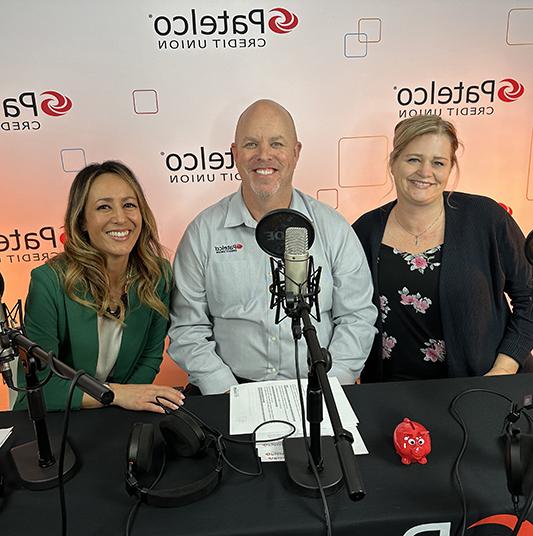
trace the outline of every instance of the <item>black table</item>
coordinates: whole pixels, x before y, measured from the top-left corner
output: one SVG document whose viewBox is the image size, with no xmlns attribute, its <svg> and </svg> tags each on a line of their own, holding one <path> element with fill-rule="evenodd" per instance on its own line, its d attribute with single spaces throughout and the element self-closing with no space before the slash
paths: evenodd
<svg viewBox="0 0 533 536">
<path fill-rule="evenodd" d="M 436 523 L 442 535 L 455 533 L 460 523 L 461 505 L 452 473 L 453 464 L 461 446 L 462 432 L 447 410 L 452 397 L 468 388 L 483 388 L 495 390 L 519 401 L 525 394 L 533 392 L 533 375 L 525 374 L 510 377 L 472 378 L 351 386 L 345 390 L 360 420 L 359 428 L 371 454 L 357 457 L 368 494 L 361 502 L 351 503 L 344 490 L 328 498 L 334 535 L 401 536 L 417 525 Z M 177 508 L 140 507 L 132 535 L 298 535 L 325 535 L 322 507 L 319 499 L 301 497 L 291 490 L 283 463 L 264 463 L 264 475 L 258 478 L 244 477 L 224 468 L 222 483 L 213 494 L 199 502 Z M 130 428 L 133 422 L 157 422 L 160 417 L 154 414 L 129 412 L 116 408 L 96 409 L 72 413 L 69 436 L 81 462 L 80 470 L 66 485 L 69 535 L 92 535 L 123 534 L 128 511 L 134 500 L 126 494 L 124 484 L 125 450 Z M 507 490 L 501 445 L 498 440 L 509 405 L 498 397 L 477 393 L 464 398 L 458 407 L 469 427 L 470 441 L 461 466 L 462 479 L 467 499 L 469 524 L 491 515 L 512 513 L 512 502 Z M 0 532 L 1 536 L 60 533 L 58 490 L 29 491 L 19 487 L 8 452 L 10 447 L 32 439 L 32 428 L 25 412 L 2 412 L 0 416 L 0 428 L 15 425 L 14 433 L 0 451 L 0 467 L 6 475 L 7 491 L 0 514 Z M 405 416 L 422 423 L 430 430 L 433 448 L 427 465 L 403 466 L 392 445 L 392 431 Z M 228 428 L 229 396 L 189 397 L 186 405 L 210 424 L 226 432 Z M 510 534 L 511 530 L 493 525 L 467 530 L 467 536 Z M 48 422 L 51 433 L 60 433 L 63 414 L 49 414 Z M 236 463 L 252 465 L 244 452 L 234 453 Z M 168 477 L 161 487 L 174 487 Z M 424 534 L 432 536 L 440 533 L 436 530 Z M 418 534 L 414 528 L 409 534 Z"/>
</svg>

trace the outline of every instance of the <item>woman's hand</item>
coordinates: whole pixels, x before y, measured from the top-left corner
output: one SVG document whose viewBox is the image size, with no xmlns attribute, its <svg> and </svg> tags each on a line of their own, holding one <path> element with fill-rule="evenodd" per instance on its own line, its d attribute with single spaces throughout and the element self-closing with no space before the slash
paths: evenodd
<svg viewBox="0 0 533 536">
<path fill-rule="evenodd" d="M 499 353 L 492 367 L 485 375 L 486 376 L 505 375 L 514 374 L 518 371 L 519 365 L 514 359 L 504 354 Z"/>
<path fill-rule="evenodd" d="M 184 396 L 180 391 L 172 387 L 152 384 L 124 384 L 110 383 L 109 386 L 115 396 L 112 404 L 129 410 L 148 411 L 159 413 L 165 413 L 164 409 L 158 404 L 160 403 L 173 411 L 183 404 Z M 82 407 L 97 407 L 102 405 L 84 393 Z"/>
</svg>

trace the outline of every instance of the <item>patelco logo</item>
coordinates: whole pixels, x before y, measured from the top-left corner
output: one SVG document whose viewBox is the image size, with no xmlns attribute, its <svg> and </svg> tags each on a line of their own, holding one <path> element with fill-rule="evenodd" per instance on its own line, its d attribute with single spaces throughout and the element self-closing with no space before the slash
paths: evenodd
<svg viewBox="0 0 533 536">
<path fill-rule="evenodd" d="M 470 529 L 474 527 L 491 524 L 499 525 L 513 530 L 517 522 L 517 516 L 509 514 L 499 514 L 497 515 L 493 515 L 480 520 L 474 523 L 468 527 Z M 519 531 L 518 536 L 533 536 L 533 525 L 529 521 L 525 520 L 522 525 Z"/>
<path fill-rule="evenodd" d="M 55 117 L 62 116 L 71 110 L 73 106 L 72 100 L 64 94 L 54 90 L 48 90 L 41 93 L 37 93 L 33 91 L 26 91 L 22 92 L 17 96 L 4 98 L 1 102 L 3 115 L 6 120 L 0 123 L 0 131 L 24 131 L 39 130 L 42 126 L 40 120 L 44 115 Z"/>
<path fill-rule="evenodd" d="M 276 12 L 280 13 L 271 17 L 268 23 L 269 27 L 273 32 L 281 34 L 285 34 L 289 32 L 297 26 L 299 21 L 297 16 L 293 13 L 283 8 L 276 8 L 271 10 L 270 9 L 270 13 Z"/>
<path fill-rule="evenodd" d="M 433 114 L 443 116 L 459 116 L 492 115 L 499 109 L 499 103 L 512 103 L 521 97 L 525 92 L 524 85 L 512 78 L 505 78 L 499 81 L 495 79 L 486 79 L 478 83 L 468 84 L 463 81 L 459 81 L 453 85 L 442 84 L 434 80 L 418 86 L 392 87 L 396 94 L 396 100 L 399 106 L 398 115 L 401 119 L 418 115 Z"/>
<path fill-rule="evenodd" d="M 506 78 L 500 81 L 503 85 L 499 89 L 497 94 L 500 99 L 505 102 L 511 102 L 516 100 L 524 94 L 525 90 L 523 85 L 517 81 L 511 78 Z"/>
<path fill-rule="evenodd" d="M 47 91 L 42 93 L 41 92 L 41 96 L 50 96 L 49 98 L 45 98 L 41 103 L 41 108 L 44 113 L 48 115 L 56 117 L 63 115 L 69 111 L 72 107 L 72 102 L 70 98 L 56 91 Z"/>
<path fill-rule="evenodd" d="M 58 254 L 62 244 L 64 244 L 65 234 L 58 228 L 49 225 L 38 228 L 23 231 L 17 228 L 8 231 L 2 230 L 0 233 L 0 262 L 7 263 L 13 263 L 42 262 Z"/>
<path fill-rule="evenodd" d="M 232 10 L 215 8 L 206 13 L 203 9 L 194 8 L 182 11 L 177 14 L 160 14 L 150 13 L 148 16 L 156 36 L 156 46 L 158 50 L 170 50 L 227 49 L 264 48 L 268 46 L 270 37 L 276 40 L 279 36 L 288 34 L 299 25 L 299 20 L 296 14 L 282 7 L 276 7 L 269 10 L 264 8 L 257 8 L 236 12 Z"/>
<path fill-rule="evenodd" d="M 215 251 L 217 254 L 222 253 L 234 253 L 240 250 L 244 247 L 243 244 L 239 243 L 235 243 L 235 244 L 228 245 L 214 246 Z"/>
<path fill-rule="evenodd" d="M 501 202 L 497 203 L 506 211 L 511 215 L 513 214 L 513 211 L 511 207 Z"/>
</svg>

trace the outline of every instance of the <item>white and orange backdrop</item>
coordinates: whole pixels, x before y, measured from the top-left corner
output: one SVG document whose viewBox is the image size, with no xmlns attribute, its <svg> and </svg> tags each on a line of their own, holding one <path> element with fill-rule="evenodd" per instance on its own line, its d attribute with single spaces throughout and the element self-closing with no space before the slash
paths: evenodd
<svg viewBox="0 0 533 536">
<path fill-rule="evenodd" d="M 88 2 L 25 0 L 2 0 L 0 8 L 0 268 L 6 284 L 3 300 L 8 306 L 26 295 L 31 270 L 62 250 L 62 224 L 68 191 L 75 173 L 90 162 L 118 159 L 130 166 L 140 178 L 158 221 L 162 242 L 173 252 L 188 222 L 205 207 L 238 188 L 240 180 L 229 150 L 237 117 L 244 107 L 260 97 L 277 100 L 293 114 L 303 148 L 294 183 L 298 188 L 337 208 L 351 222 L 364 212 L 393 198 L 386 164 L 394 125 L 401 119 L 415 114 L 436 113 L 456 124 L 464 147 L 460 156 L 460 176 L 455 189 L 487 195 L 506 206 L 526 234 L 533 228 L 533 2 L 529 0 L 451 0 L 444 2 L 421 0 L 335 0 L 328 2 L 229 0 L 98 0 Z M 174 384 L 185 381 L 182 373 L 167 358 L 157 380 Z M 0 386 L 0 408 L 7 408 L 7 393 Z"/>
</svg>

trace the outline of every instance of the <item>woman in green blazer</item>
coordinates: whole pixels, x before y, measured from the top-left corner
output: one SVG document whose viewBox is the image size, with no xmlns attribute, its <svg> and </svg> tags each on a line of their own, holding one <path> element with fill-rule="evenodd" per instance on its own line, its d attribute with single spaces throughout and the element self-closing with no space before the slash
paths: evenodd
<svg viewBox="0 0 533 536">
<path fill-rule="evenodd" d="M 65 220 L 66 239 L 63 252 L 32 272 L 26 304 L 25 328 L 29 338 L 76 370 L 82 369 L 108 384 L 115 394 L 114 404 L 127 409 L 165 412 L 156 402 L 156 397 L 173 410 L 183 403 L 183 395 L 171 387 L 151 384 L 160 368 L 167 329 L 171 270 L 158 239 L 156 224 L 141 187 L 131 170 L 119 162 L 108 161 L 101 164 L 92 164 L 78 173 L 71 186 Z M 54 375 L 43 389 L 48 410 L 65 409 L 69 382 Z M 77 389 L 73 401 L 73 408 L 98 407 L 99 403 Z M 14 409 L 26 407 L 26 396 L 20 393 Z M 24 386 L 24 370 L 19 365 L 18 384 Z"/>
</svg>

